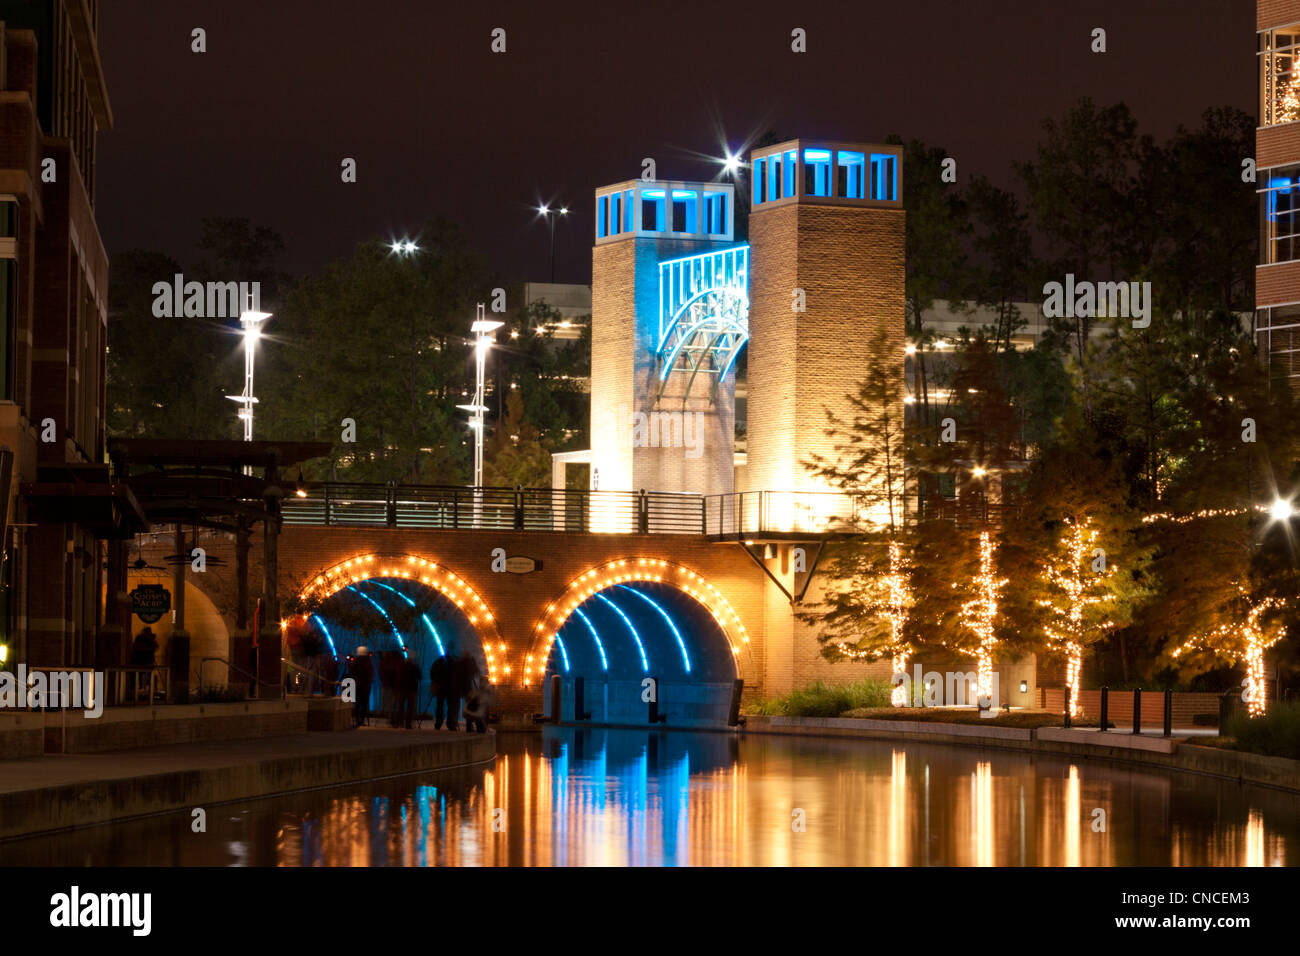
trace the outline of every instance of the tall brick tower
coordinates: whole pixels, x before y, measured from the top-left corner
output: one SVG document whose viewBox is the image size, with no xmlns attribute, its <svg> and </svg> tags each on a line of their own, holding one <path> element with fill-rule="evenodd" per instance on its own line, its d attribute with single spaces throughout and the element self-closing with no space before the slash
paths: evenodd
<svg viewBox="0 0 1300 956">
<path fill-rule="evenodd" d="M 826 407 L 848 417 L 847 395 L 855 393 L 866 374 L 880 331 L 885 330 L 885 357 L 897 363 L 901 396 L 904 338 L 904 227 L 900 146 L 791 141 L 752 153 L 752 210 L 750 220 L 750 285 L 746 491 L 823 491 L 803 464 L 813 452 L 835 458 L 826 429 Z M 785 502 L 789 515 L 769 515 L 777 524 L 798 523 L 798 503 Z"/>
<path fill-rule="evenodd" d="M 733 187 L 728 184 L 636 180 L 596 190 L 597 219 L 593 252 L 591 426 L 592 484 L 600 489 L 684 492 L 715 494 L 733 491 L 734 375 L 730 363 L 744 343 L 743 315 L 747 250 L 733 243 Z"/>
</svg>

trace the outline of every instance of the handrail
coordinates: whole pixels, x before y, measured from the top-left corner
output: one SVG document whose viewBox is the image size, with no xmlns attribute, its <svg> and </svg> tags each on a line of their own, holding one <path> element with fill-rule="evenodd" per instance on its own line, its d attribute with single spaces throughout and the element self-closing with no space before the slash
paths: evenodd
<svg viewBox="0 0 1300 956">
<path fill-rule="evenodd" d="M 248 678 L 261 686 L 272 687 L 281 687 L 280 682 L 271 683 L 263 681 L 255 675 L 248 672 L 224 658 L 217 656 L 208 656 L 200 659 L 199 676 L 199 687 L 203 687 L 204 668 L 207 663 L 214 661 L 223 663 L 239 674 Z"/>
</svg>

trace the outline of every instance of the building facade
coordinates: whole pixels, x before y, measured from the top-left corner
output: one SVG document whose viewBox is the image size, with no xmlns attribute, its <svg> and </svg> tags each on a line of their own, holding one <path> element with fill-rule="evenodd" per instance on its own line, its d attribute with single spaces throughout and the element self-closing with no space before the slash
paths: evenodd
<svg viewBox="0 0 1300 956">
<path fill-rule="evenodd" d="M 1259 245 L 1256 275 L 1256 334 L 1259 351 L 1274 383 L 1296 385 L 1300 380 L 1300 0 L 1257 0 L 1257 68 L 1259 99 L 1259 123 L 1256 136 L 1256 178 L 1259 195 Z"/>
<path fill-rule="evenodd" d="M 122 515 L 134 509 L 113 494 L 105 457 L 105 392 L 108 260 L 94 216 L 96 136 L 113 125 L 97 45 L 98 0 L 16 0 L 0 5 L 0 446 L 12 453 L 3 566 L 3 639 L 8 659 L 39 667 L 94 664 L 104 634 L 120 654 L 118 623 L 102 620 L 102 538 L 122 529 Z"/>
</svg>

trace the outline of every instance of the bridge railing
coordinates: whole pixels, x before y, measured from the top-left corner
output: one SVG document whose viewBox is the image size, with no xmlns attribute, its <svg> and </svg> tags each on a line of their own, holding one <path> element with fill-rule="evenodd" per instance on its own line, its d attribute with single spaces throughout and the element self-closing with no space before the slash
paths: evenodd
<svg viewBox="0 0 1300 956">
<path fill-rule="evenodd" d="M 583 489 L 537 489 L 323 482 L 304 485 L 301 493 L 284 497 L 281 512 L 286 524 L 443 530 L 501 530 L 579 532 L 701 534 L 704 527 L 704 499 L 700 495 L 651 492 L 590 491 Z"/>
<path fill-rule="evenodd" d="M 888 520 L 887 506 L 882 514 L 880 502 L 868 498 L 835 492 L 801 492 L 754 491 L 707 496 L 705 500 L 705 534 L 712 537 L 742 538 L 747 535 L 822 534 L 860 530 L 872 524 Z"/>
</svg>

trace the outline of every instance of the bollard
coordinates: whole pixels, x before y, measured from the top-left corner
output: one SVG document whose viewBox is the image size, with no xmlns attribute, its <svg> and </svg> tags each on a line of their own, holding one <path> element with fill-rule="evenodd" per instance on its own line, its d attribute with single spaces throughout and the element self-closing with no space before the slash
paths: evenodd
<svg viewBox="0 0 1300 956">
<path fill-rule="evenodd" d="M 1173 693 L 1171 689 L 1166 689 L 1164 693 L 1163 726 L 1163 736 L 1167 738 L 1172 736 L 1172 703 Z"/>
<path fill-rule="evenodd" d="M 590 719 L 591 714 L 585 710 L 584 692 L 585 690 L 585 678 L 581 676 L 574 677 L 574 721 L 582 721 Z"/>
<path fill-rule="evenodd" d="M 1108 720 L 1108 687 L 1102 686 L 1100 693 L 1100 732 L 1106 732 Z"/>
<path fill-rule="evenodd" d="M 1133 726 L 1132 733 L 1137 736 L 1141 731 L 1141 711 L 1140 707 L 1141 693 L 1141 689 L 1135 689 L 1133 692 Z"/>
<path fill-rule="evenodd" d="M 1071 685 L 1066 685 L 1064 699 L 1064 722 L 1063 726 L 1067 729 L 1071 728 L 1070 700 L 1072 693 L 1072 689 Z"/>
<path fill-rule="evenodd" d="M 558 673 L 551 676 L 550 697 L 550 719 L 552 723 L 561 723 L 562 686 L 562 677 Z"/>
<path fill-rule="evenodd" d="M 744 723 L 743 719 L 740 715 L 741 698 L 743 690 L 744 683 L 743 679 L 734 679 L 728 714 L 727 726 L 731 727 L 735 727 Z"/>
<path fill-rule="evenodd" d="M 648 703 L 648 722 L 652 724 L 666 723 L 666 715 L 659 712 L 659 692 L 661 685 L 657 677 L 652 679 L 653 683 L 654 692 Z"/>
</svg>

